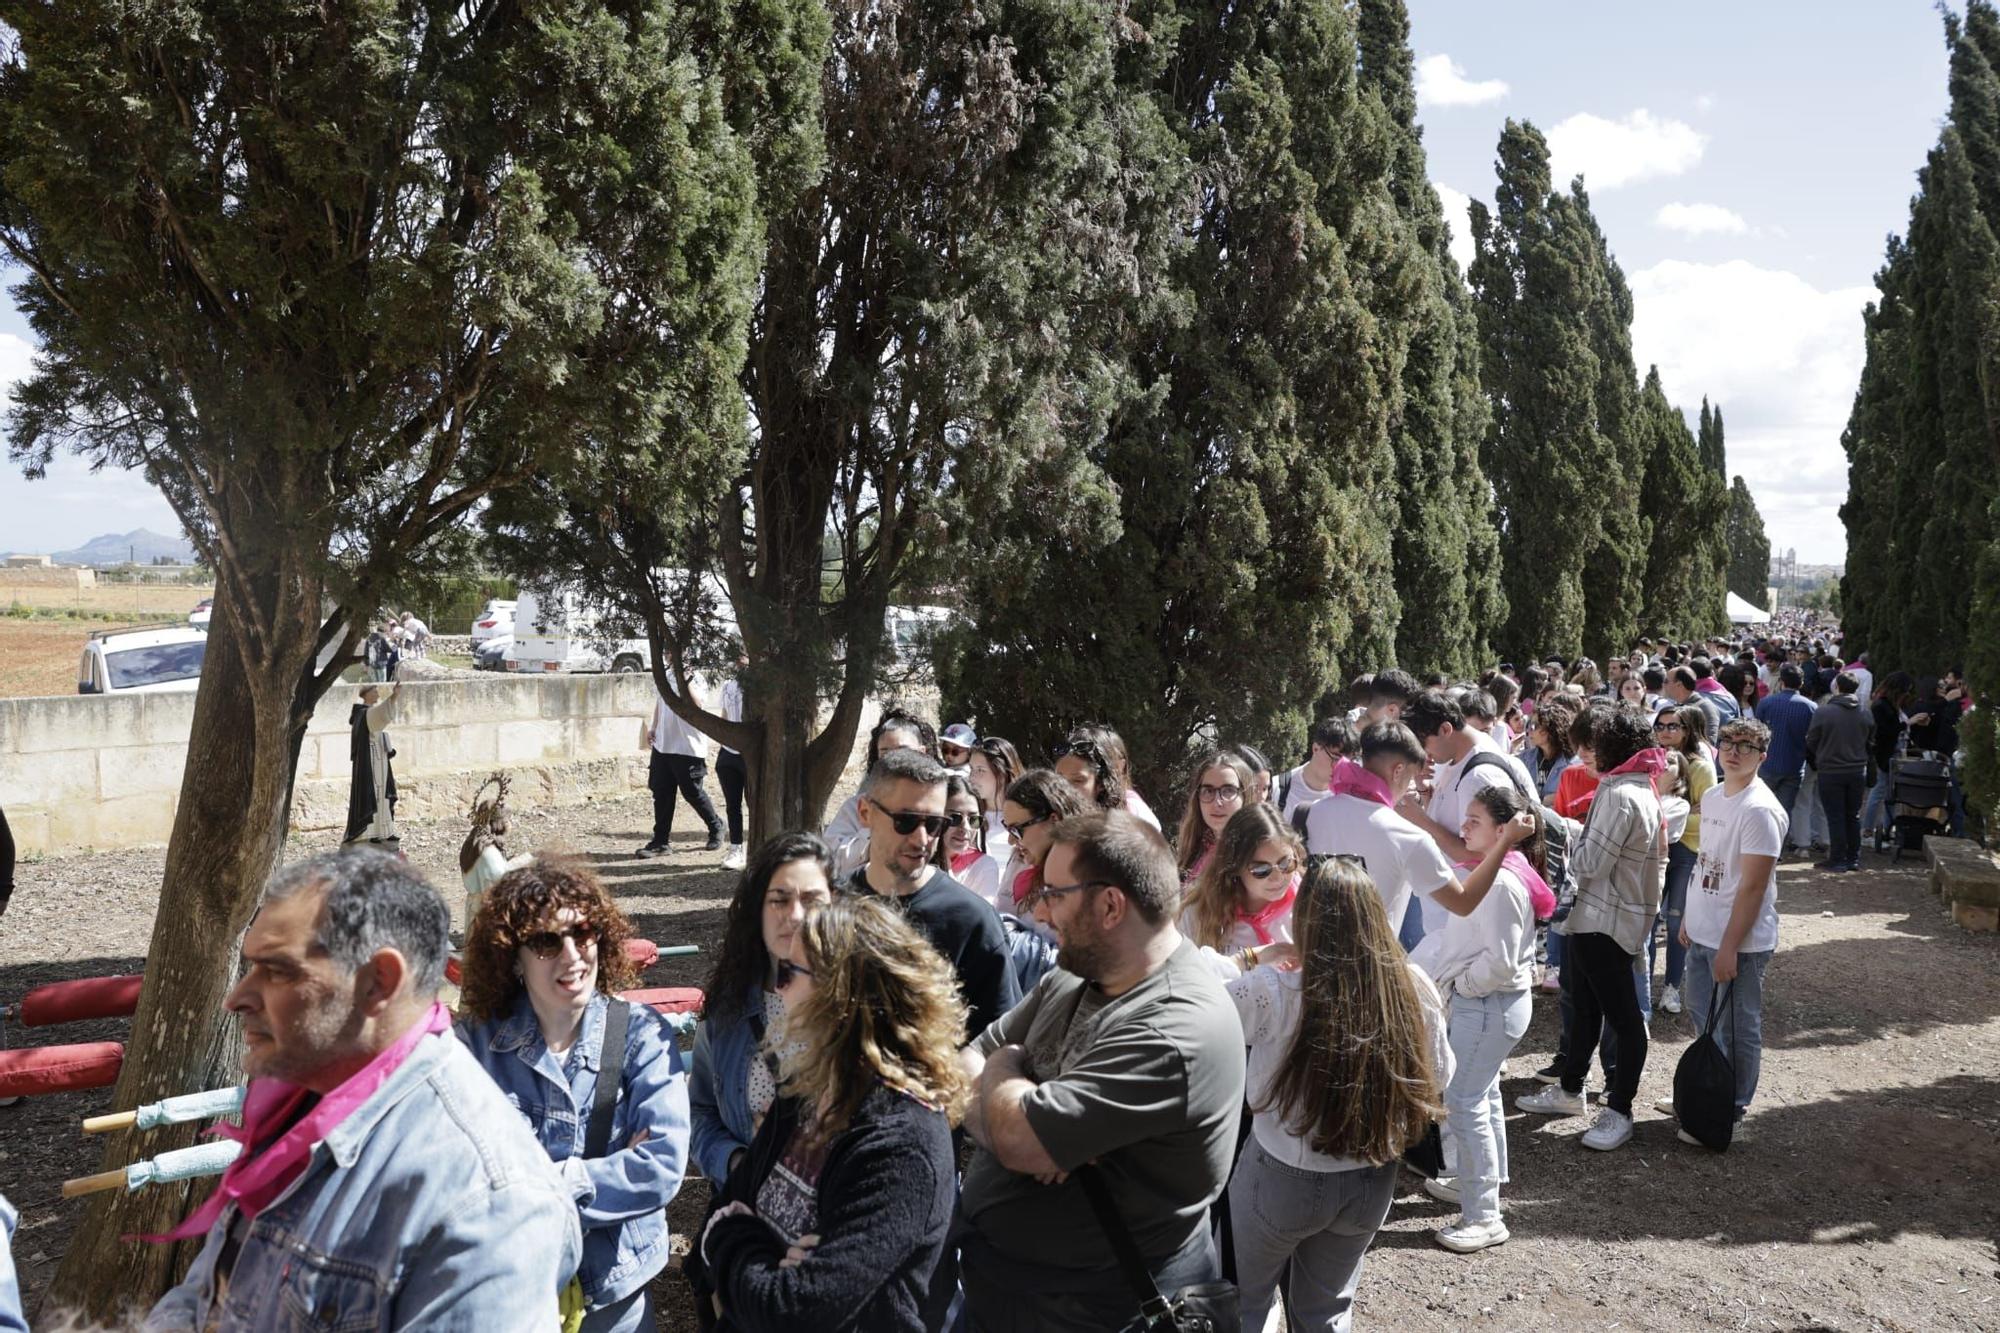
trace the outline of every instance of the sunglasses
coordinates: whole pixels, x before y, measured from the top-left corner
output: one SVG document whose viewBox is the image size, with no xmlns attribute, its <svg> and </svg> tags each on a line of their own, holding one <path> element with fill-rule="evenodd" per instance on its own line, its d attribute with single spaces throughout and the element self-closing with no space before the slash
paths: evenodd
<svg viewBox="0 0 2000 1333">
<path fill-rule="evenodd" d="M 812 979 L 815 974 L 809 969 L 793 963 L 787 959 L 780 959 L 777 964 L 775 982 L 777 990 L 787 989 L 794 978 L 801 976 Z"/>
<path fill-rule="evenodd" d="M 1359 854 L 1347 853 L 1320 853 L 1307 856 L 1307 866 L 1310 871 L 1327 862 L 1343 862 L 1355 865 L 1365 872 L 1367 868 L 1366 857 Z"/>
<path fill-rule="evenodd" d="M 1054 816 L 1047 814 L 1043 814 L 1017 824 L 1003 824 L 1003 827 L 1011 837 L 1017 840 L 1023 836 L 1028 829 L 1049 820 Z"/>
<path fill-rule="evenodd" d="M 1242 787 L 1233 784 L 1217 785 L 1202 784 L 1198 788 L 1198 799 L 1205 804 L 1227 804 L 1241 800 L 1242 795 Z"/>
<path fill-rule="evenodd" d="M 1058 760 L 1064 757 L 1075 756 L 1099 764 L 1104 763 L 1100 749 L 1094 741 L 1065 742 L 1054 746 L 1052 753 L 1052 760 Z"/>
<path fill-rule="evenodd" d="M 1660 722 L 1654 724 L 1652 730 L 1657 733 L 1678 733 L 1684 730 L 1683 724 L 1676 722 Z"/>
<path fill-rule="evenodd" d="M 556 931 L 537 932 L 525 938 L 523 945 L 540 960 L 555 959 L 562 951 L 564 939 L 572 940 L 581 954 L 595 945 L 599 937 L 597 926 L 587 922 L 578 922 Z"/>
<path fill-rule="evenodd" d="M 1027 895 L 1023 903 L 1024 908 L 1031 910 L 1035 906 L 1075 893 L 1095 888 L 1112 886 L 1110 881 L 1088 881 L 1072 885 L 1047 887 Z"/>
<path fill-rule="evenodd" d="M 889 816 L 895 832 L 900 836 L 908 836 L 921 826 L 929 837 L 936 838 L 954 821 L 952 816 L 911 812 L 894 812 Z"/>
<path fill-rule="evenodd" d="M 1247 873 L 1254 879 L 1261 881 L 1267 879 L 1274 874 L 1291 875 L 1297 868 L 1297 861 L 1289 856 L 1276 863 L 1258 862 L 1247 867 Z"/>
<path fill-rule="evenodd" d="M 958 828 L 977 827 L 982 818 L 976 813 L 959 811 L 960 812 L 948 812 L 942 817 L 945 822 L 945 827 L 954 829 Z"/>
</svg>

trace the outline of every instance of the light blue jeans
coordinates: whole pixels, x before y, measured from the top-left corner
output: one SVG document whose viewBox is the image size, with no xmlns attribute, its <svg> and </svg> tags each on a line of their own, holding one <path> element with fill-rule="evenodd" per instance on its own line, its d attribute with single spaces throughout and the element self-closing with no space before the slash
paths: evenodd
<svg viewBox="0 0 2000 1333">
<path fill-rule="evenodd" d="M 1875 832 L 1887 833 L 1892 829 L 1893 819 L 1890 798 L 1893 775 L 1889 767 L 1884 767 L 1867 796 L 1862 816 L 1862 831 L 1865 836 Z"/>
<path fill-rule="evenodd" d="M 1459 1189 L 1462 1221 L 1470 1225 L 1499 1219 L 1499 1186 L 1509 1178 L 1504 1105 L 1500 1089 L 1500 1068 L 1529 1026 L 1532 1013 L 1531 993 L 1525 989 L 1474 997 L 1453 994 L 1449 1000 L 1448 1037 L 1455 1061 L 1454 1073 L 1443 1095 L 1448 1114 L 1445 1124 L 1446 1164 Z"/>
<path fill-rule="evenodd" d="M 1236 1166 L 1227 1190 L 1243 1331 L 1263 1333 L 1283 1276 L 1288 1327 L 1294 1330 L 1328 1330 L 1341 1333 L 1350 1328 L 1352 1304 L 1363 1260 L 1393 1201 L 1398 1162 L 1329 1173 L 1299 1169 L 1274 1159 L 1253 1137 Z"/>
<path fill-rule="evenodd" d="M 1753 1098 L 1761 1069 L 1763 988 L 1764 976 L 1775 951 L 1738 953 L 1738 974 L 1730 988 L 1728 1008 L 1718 1017 L 1713 1034 L 1718 1046 L 1732 1063 L 1736 1082 L 1736 1111 L 1740 1119 Z M 1684 1015 L 1697 1032 L 1705 1028 L 1716 987 L 1712 971 L 1715 951 L 1693 941 L 1688 948 Z"/>
<path fill-rule="evenodd" d="M 1810 850 L 1814 845 L 1827 843 L 1828 839 L 1825 816 L 1818 794 L 1818 776 L 1816 768 L 1808 767 L 1802 784 L 1789 812 L 1790 820 L 1787 845 L 1798 850 Z"/>
</svg>

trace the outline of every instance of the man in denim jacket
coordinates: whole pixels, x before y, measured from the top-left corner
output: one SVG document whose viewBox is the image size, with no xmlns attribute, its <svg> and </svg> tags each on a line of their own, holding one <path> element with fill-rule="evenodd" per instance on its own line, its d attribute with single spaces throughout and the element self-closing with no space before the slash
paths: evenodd
<svg viewBox="0 0 2000 1333">
<path fill-rule="evenodd" d="M 453 1035 L 435 999 L 444 973 L 448 912 L 435 890 L 396 857 L 376 849 L 353 848 L 312 858 L 280 871 L 242 943 L 244 975 L 225 1002 L 243 1025 L 251 1090 L 244 1126 L 251 1143 L 216 1191 L 221 1205 L 188 1277 L 154 1307 L 144 1327 L 151 1333 L 309 1326 L 361 1330 L 491 1330 L 556 1326 L 559 1290 L 578 1267 L 582 1246 L 577 1211 L 558 1173 L 508 1102 Z M 297 1163 L 273 1179 L 266 1168 L 291 1154 Z M 259 1113 L 275 1087 L 284 1095 L 271 1114 Z"/>
</svg>

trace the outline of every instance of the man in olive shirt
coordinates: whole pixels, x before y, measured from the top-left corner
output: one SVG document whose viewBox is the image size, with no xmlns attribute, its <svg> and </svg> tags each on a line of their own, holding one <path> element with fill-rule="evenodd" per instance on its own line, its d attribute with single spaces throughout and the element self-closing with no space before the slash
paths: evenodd
<svg viewBox="0 0 2000 1333">
<path fill-rule="evenodd" d="M 962 1057 L 977 1083 L 965 1124 L 978 1149 L 963 1181 L 961 1265 L 970 1327 L 977 1333 L 1118 1329 L 1138 1313 L 1138 1299 L 1117 1266 L 1110 1243 L 1074 1172 L 1096 1171 L 1164 1293 L 1216 1278 L 1220 1270 L 1205 1216 L 1230 1174 L 1244 1089 L 1245 1059 L 1242 1030 L 1229 997 L 1175 925 L 1179 894 L 1174 858 L 1157 833 L 1120 810 L 1060 822 L 1039 892 L 1060 942 L 1058 965 L 1021 1004 L 968 1046 Z"/>
</svg>

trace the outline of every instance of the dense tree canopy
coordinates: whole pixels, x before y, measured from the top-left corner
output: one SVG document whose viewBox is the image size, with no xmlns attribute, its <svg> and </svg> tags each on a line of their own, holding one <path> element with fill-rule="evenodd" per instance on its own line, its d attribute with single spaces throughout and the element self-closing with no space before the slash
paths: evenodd
<svg viewBox="0 0 2000 1333">
<path fill-rule="evenodd" d="M 1770 546 L 1759 511 L 1742 477 L 1733 478 L 1727 499 L 1728 590 L 1756 606 L 1768 610 Z"/>
</svg>

